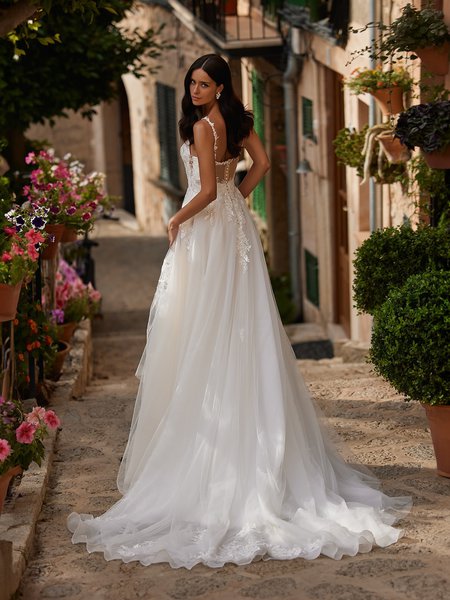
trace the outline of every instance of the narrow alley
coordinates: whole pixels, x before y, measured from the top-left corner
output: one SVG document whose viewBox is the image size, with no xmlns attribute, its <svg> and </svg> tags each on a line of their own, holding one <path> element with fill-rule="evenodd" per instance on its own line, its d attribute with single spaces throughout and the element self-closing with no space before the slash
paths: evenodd
<svg viewBox="0 0 450 600">
<path fill-rule="evenodd" d="M 192 571 L 172 569 L 164 564 L 145 567 L 137 563 L 106 562 L 101 554 L 88 554 L 84 545 L 72 545 L 65 523 L 70 511 L 100 514 L 120 497 L 115 484 L 116 475 L 127 438 L 137 386 L 134 374 L 144 343 L 148 310 L 167 244 L 166 239 L 148 237 L 116 221 L 101 221 L 95 232 L 96 285 L 103 295 L 103 318 L 94 321 L 94 376 L 83 398 L 57 407 L 63 426 L 58 438 L 49 486 L 37 529 L 34 555 L 29 562 L 17 597 L 21 599 L 125 600 L 137 598 L 152 600 L 237 600 L 247 598 L 278 600 L 446 600 L 450 583 L 448 565 L 450 554 L 450 480 L 436 476 L 430 436 L 421 405 L 406 402 L 385 383 L 373 375 L 368 364 L 346 364 L 337 359 L 317 361 L 299 361 L 299 366 L 330 427 L 336 432 L 336 442 L 349 460 L 367 465 L 380 477 L 384 490 L 391 495 L 413 495 L 414 511 L 401 523 L 406 533 L 398 544 L 385 549 L 377 548 L 368 554 L 336 561 L 321 557 L 314 561 L 262 561 L 243 566 L 228 565 L 218 570 L 197 565 Z"/>
</svg>

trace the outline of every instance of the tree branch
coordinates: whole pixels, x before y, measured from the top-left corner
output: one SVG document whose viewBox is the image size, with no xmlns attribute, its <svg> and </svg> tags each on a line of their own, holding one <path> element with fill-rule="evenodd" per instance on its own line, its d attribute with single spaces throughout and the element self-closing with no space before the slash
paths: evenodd
<svg viewBox="0 0 450 600">
<path fill-rule="evenodd" d="M 22 23 L 33 16 L 38 8 L 38 6 L 30 0 L 19 0 L 19 1 L 5 8 L 0 8 L 0 37 L 4 37 Z"/>
</svg>

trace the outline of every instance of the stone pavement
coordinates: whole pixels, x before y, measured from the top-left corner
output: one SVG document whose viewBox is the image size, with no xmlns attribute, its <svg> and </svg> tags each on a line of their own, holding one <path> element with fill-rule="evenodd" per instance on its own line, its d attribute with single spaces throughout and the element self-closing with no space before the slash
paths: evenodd
<svg viewBox="0 0 450 600">
<path fill-rule="evenodd" d="M 66 517 L 72 511 L 101 513 L 119 498 L 114 481 L 127 437 L 137 385 L 134 373 L 143 345 L 149 304 L 167 244 L 165 240 L 149 238 L 113 222 L 102 222 L 96 233 L 101 245 L 95 251 L 98 287 L 104 294 L 104 319 L 94 322 L 94 378 L 81 400 L 73 400 L 57 410 L 62 413 L 63 428 L 59 435 L 46 500 L 38 522 L 34 555 L 30 561 L 17 597 L 23 599 L 124 600 L 141 598 L 151 600 L 239 600 L 248 598 L 278 600 L 443 600 L 450 598 L 448 565 L 450 556 L 450 480 L 436 476 L 430 437 L 423 411 L 419 405 L 406 403 L 385 383 L 373 375 L 367 364 L 346 364 L 337 359 L 318 361 L 299 361 L 299 366 L 334 435 L 342 453 L 350 460 L 368 465 L 380 478 L 386 492 L 392 495 L 413 495 L 414 511 L 401 523 L 406 533 L 399 543 L 386 549 L 375 548 L 371 553 L 337 561 L 329 559 L 256 562 L 241 568 L 230 564 L 219 570 L 198 566 L 191 570 L 174 570 L 166 565 L 144 567 L 137 563 L 106 562 L 100 554 L 88 554 L 83 545 L 73 546 L 65 526 Z"/>
</svg>

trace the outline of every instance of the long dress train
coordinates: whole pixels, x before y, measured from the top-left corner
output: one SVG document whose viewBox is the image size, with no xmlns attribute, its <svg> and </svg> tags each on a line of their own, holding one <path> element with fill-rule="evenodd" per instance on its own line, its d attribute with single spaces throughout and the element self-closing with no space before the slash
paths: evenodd
<svg viewBox="0 0 450 600">
<path fill-rule="evenodd" d="M 208 207 L 181 226 L 178 237 L 166 255 L 150 312 L 147 342 L 137 373 L 140 383 L 128 442 L 117 479 L 123 497 L 101 516 L 72 513 L 67 520 L 73 543 L 84 542 L 89 552 L 101 551 L 107 560 L 138 561 L 145 565 L 166 561 L 172 566 L 190 568 L 199 562 L 216 568 L 228 562 L 246 564 L 258 557 L 280 559 L 303 558 L 312 559 L 322 554 L 336 559 L 394 543 L 402 533 L 391 525 L 409 509 L 410 498 L 389 498 L 377 489 L 376 479 L 345 464 L 321 429 L 309 392 L 298 373 L 295 358 L 275 304 L 258 235 L 245 201 L 233 182 L 237 159 L 216 163 L 217 197 Z M 189 183 L 184 203 L 188 203 L 200 190 L 198 162 L 186 142 L 181 149 Z"/>
</svg>

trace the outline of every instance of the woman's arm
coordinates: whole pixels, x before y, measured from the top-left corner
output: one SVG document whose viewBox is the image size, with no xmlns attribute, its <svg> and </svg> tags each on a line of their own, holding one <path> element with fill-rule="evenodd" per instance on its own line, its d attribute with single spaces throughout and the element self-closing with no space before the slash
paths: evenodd
<svg viewBox="0 0 450 600">
<path fill-rule="evenodd" d="M 175 241 L 178 231 L 180 225 L 197 214 L 216 198 L 217 192 L 214 151 L 214 137 L 210 126 L 205 121 L 200 120 L 193 126 L 194 143 L 198 158 L 201 188 L 199 193 L 185 206 L 178 211 L 169 221 L 168 226 L 169 241 L 170 245 Z"/>
<path fill-rule="evenodd" d="M 249 136 L 244 141 L 243 146 L 248 152 L 253 161 L 253 163 L 247 174 L 239 186 L 239 190 L 244 197 L 244 198 L 248 196 L 262 179 L 270 167 L 270 163 L 268 157 L 261 141 L 253 129 Z"/>
</svg>

